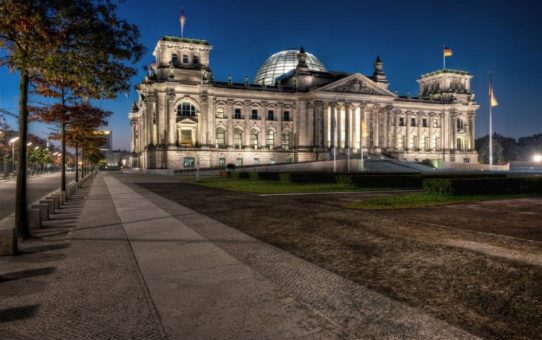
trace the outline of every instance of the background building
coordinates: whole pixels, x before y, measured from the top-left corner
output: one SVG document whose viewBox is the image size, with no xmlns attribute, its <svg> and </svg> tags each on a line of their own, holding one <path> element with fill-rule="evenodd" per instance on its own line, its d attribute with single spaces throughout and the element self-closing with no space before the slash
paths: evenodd
<svg viewBox="0 0 542 340">
<path fill-rule="evenodd" d="M 390 91 L 381 59 L 376 57 L 373 75 L 329 71 L 315 56 L 301 49 L 281 51 L 268 58 L 256 73 L 255 83 L 234 83 L 230 80 L 215 81 L 209 66 L 211 47 L 207 41 L 169 36 L 164 36 L 157 44 L 153 53 L 156 61 L 145 80 L 137 87 L 139 98 L 130 111 L 132 166 L 148 169 L 171 169 L 192 168 L 198 160 L 201 167 L 223 167 L 227 164 L 248 165 L 326 160 L 359 154 L 362 148 L 366 153 L 385 154 L 400 160 L 421 161 L 426 159 L 470 163 L 477 162 L 477 154 L 474 148 L 475 114 L 478 107 L 470 88 L 471 75 L 463 71 L 443 69 L 423 75 L 418 79 L 420 89 L 418 97 L 401 97 Z"/>
</svg>

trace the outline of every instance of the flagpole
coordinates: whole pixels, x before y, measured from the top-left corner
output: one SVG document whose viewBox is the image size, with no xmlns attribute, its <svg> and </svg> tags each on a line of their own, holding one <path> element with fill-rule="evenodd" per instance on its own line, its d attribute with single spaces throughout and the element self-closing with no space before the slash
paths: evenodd
<svg viewBox="0 0 542 340">
<path fill-rule="evenodd" d="M 490 70 L 489 75 L 489 126 L 489 162 L 490 170 L 493 170 L 493 154 L 492 133 L 492 75 Z"/>
<path fill-rule="evenodd" d="M 445 68 L 445 62 L 446 58 L 445 53 L 445 45 L 443 45 L 442 53 L 443 55 L 443 71 Z"/>
</svg>

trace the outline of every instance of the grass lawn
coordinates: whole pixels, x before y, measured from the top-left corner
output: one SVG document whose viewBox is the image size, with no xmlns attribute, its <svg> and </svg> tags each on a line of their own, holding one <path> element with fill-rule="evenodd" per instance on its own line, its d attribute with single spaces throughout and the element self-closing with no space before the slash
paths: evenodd
<svg viewBox="0 0 542 340">
<path fill-rule="evenodd" d="M 464 196 L 441 195 L 422 192 L 415 192 L 417 193 L 403 194 L 390 196 L 369 198 L 365 200 L 359 201 L 351 202 L 346 205 L 347 208 L 362 209 L 387 209 L 410 208 L 417 208 L 455 203 L 474 202 L 478 201 L 493 200 L 528 197 L 525 195 L 486 195 Z"/>
<path fill-rule="evenodd" d="M 357 188 L 345 188 L 335 183 L 292 183 L 277 181 L 270 181 L 251 179 L 236 179 L 221 178 L 217 179 L 208 179 L 197 181 L 194 183 L 212 188 L 251 193 L 304 193 L 327 192 L 348 192 L 367 191 L 367 189 Z"/>
</svg>

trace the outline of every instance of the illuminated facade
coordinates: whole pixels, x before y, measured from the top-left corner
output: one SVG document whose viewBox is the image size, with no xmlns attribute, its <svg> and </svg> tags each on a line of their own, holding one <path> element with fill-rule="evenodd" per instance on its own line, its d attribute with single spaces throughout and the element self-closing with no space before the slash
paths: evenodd
<svg viewBox="0 0 542 340">
<path fill-rule="evenodd" d="M 137 87 L 139 98 L 129 114 L 131 122 L 131 149 L 133 156 L 133 166 L 148 169 L 180 169 L 194 167 L 197 160 L 202 168 L 223 167 L 228 164 L 249 165 L 326 160 L 332 159 L 334 149 L 338 158 L 345 158 L 348 153 L 359 156 L 361 147 L 365 153 L 387 155 L 401 160 L 420 161 L 427 159 L 474 163 L 478 160 L 474 149 L 475 113 L 478 108 L 470 88 L 471 75 L 466 72 L 446 69 L 422 75 L 418 81 L 420 89 L 418 97 L 401 97 L 390 91 L 380 58 L 376 58 L 373 75 L 367 76 L 357 73 L 329 72 L 317 58 L 303 50 L 288 50 L 277 53 L 266 60 L 257 73 L 255 83 L 225 81 L 215 81 L 209 66 L 211 47 L 207 41 L 167 36 L 159 41 L 153 53 L 156 61 L 145 80 Z"/>
</svg>

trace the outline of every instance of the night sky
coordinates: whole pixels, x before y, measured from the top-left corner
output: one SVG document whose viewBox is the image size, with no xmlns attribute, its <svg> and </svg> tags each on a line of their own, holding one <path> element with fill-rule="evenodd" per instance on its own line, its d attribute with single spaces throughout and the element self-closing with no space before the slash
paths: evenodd
<svg viewBox="0 0 542 340">
<path fill-rule="evenodd" d="M 172 1 L 164 0 L 142 1 L 128 0 L 119 7 L 119 15 L 139 26 L 147 51 L 137 68 L 140 75 L 132 80 L 134 85 L 141 81 L 144 75 L 142 66 L 152 63 L 152 52 L 158 39 L 164 35 L 180 35 L 179 16 L 181 4 L 186 15 L 185 37 L 207 39 L 214 47 L 211 53 L 211 66 L 216 80 L 226 80 L 228 74 L 232 74 L 234 81 L 242 82 L 245 75 L 252 81 L 259 66 L 269 55 L 284 49 L 302 47 L 318 57 L 329 70 L 372 74 L 374 58 L 380 54 L 390 85 L 390 90 L 416 95 L 418 91 L 416 79 L 422 74 L 442 68 L 442 45 L 452 48 L 454 55 L 447 59 L 447 67 L 468 71 L 473 74 L 472 87 L 480 107 L 477 117 L 477 137 L 488 133 L 488 71 L 493 71 L 495 93 L 500 105 L 494 109 L 494 131 L 508 136 L 519 137 L 542 132 L 542 113 L 539 108 L 542 102 L 542 1 L 476 1 L 472 0 L 408 1 L 381 0 L 377 1 L 241 0 L 198 0 Z M 129 122 L 127 118 L 131 102 L 137 98 L 133 91 L 114 100 L 102 101 L 98 105 L 115 113 L 110 120 L 115 148 L 129 149 Z M 2 68 L 0 72 L 0 107 L 16 111 L 18 76 Z M 47 127 L 34 123 L 30 131 L 44 135 L 47 131 Z"/>
</svg>

